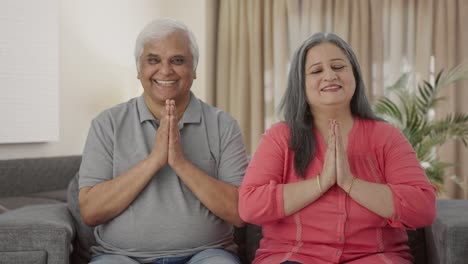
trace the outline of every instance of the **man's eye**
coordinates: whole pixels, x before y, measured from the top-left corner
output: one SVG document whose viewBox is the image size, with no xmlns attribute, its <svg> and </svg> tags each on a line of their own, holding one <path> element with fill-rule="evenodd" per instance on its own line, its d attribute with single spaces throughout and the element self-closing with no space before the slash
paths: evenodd
<svg viewBox="0 0 468 264">
<path fill-rule="evenodd" d="M 148 61 L 149 64 L 156 64 L 160 61 L 158 59 L 154 58 L 149 58 Z"/>
<path fill-rule="evenodd" d="M 174 58 L 171 60 L 173 64 L 177 65 L 181 65 L 184 64 L 185 60 L 182 58 Z"/>
</svg>

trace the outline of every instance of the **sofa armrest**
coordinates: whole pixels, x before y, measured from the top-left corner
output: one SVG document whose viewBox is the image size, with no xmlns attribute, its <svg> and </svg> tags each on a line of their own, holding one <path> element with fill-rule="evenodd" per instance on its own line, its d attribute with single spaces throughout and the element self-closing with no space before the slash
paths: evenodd
<svg viewBox="0 0 468 264">
<path fill-rule="evenodd" d="M 430 263 L 459 264 L 465 263 L 468 258 L 468 200 L 437 200 L 437 216 L 432 226 L 426 227 L 425 231 L 426 235 L 426 240 L 428 259 Z"/>
<path fill-rule="evenodd" d="M 0 214 L 0 263 L 45 263 L 50 264 L 69 263 L 69 256 L 72 250 L 72 240 L 75 234 L 72 218 L 67 208 L 66 204 L 50 204 L 46 205 L 38 205 L 25 207 L 10 211 Z M 43 260 L 38 262 L 37 257 Z"/>
</svg>

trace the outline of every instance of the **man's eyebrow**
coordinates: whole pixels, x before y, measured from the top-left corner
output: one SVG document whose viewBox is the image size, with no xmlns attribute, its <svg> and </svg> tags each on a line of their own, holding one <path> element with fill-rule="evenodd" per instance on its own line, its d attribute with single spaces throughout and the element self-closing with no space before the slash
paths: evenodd
<svg viewBox="0 0 468 264">
<path fill-rule="evenodd" d="M 145 56 L 149 57 L 159 57 L 159 55 L 151 53 L 150 53 Z"/>
</svg>

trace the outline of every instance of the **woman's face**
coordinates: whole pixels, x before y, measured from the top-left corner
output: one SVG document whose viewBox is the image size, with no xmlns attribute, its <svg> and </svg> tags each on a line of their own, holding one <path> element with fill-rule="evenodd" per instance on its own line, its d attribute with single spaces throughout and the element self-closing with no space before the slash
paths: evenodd
<svg viewBox="0 0 468 264">
<path fill-rule="evenodd" d="M 305 89 L 308 103 L 312 110 L 317 109 L 336 109 L 338 108 L 349 109 L 350 102 L 355 91 L 356 84 L 353 72 L 352 66 L 345 53 L 333 43 L 323 43 L 309 49 L 306 56 L 305 69 Z"/>
</svg>

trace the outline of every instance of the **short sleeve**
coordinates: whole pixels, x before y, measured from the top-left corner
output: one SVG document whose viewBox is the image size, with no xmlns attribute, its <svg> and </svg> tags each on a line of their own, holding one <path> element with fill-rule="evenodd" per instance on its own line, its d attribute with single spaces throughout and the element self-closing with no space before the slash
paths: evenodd
<svg viewBox="0 0 468 264">
<path fill-rule="evenodd" d="M 79 172 L 79 188 L 93 186 L 99 183 L 113 178 L 113 128 L 111 118 L 104 113 L 99 116 L 92 121 L 85 145 L 82 157 L 82 160 Z"/>
<path fill-rule="evenodd" d="M 219 179 L 234 186 L 239 186 L 242 181 L 248 164 L 248 160 L 244 143 L 240 127 L 235 119 L 225 113 L 222 113 L 219 119 L 220 135 L 220 155 L 218 175 Z"/>
</svg>

